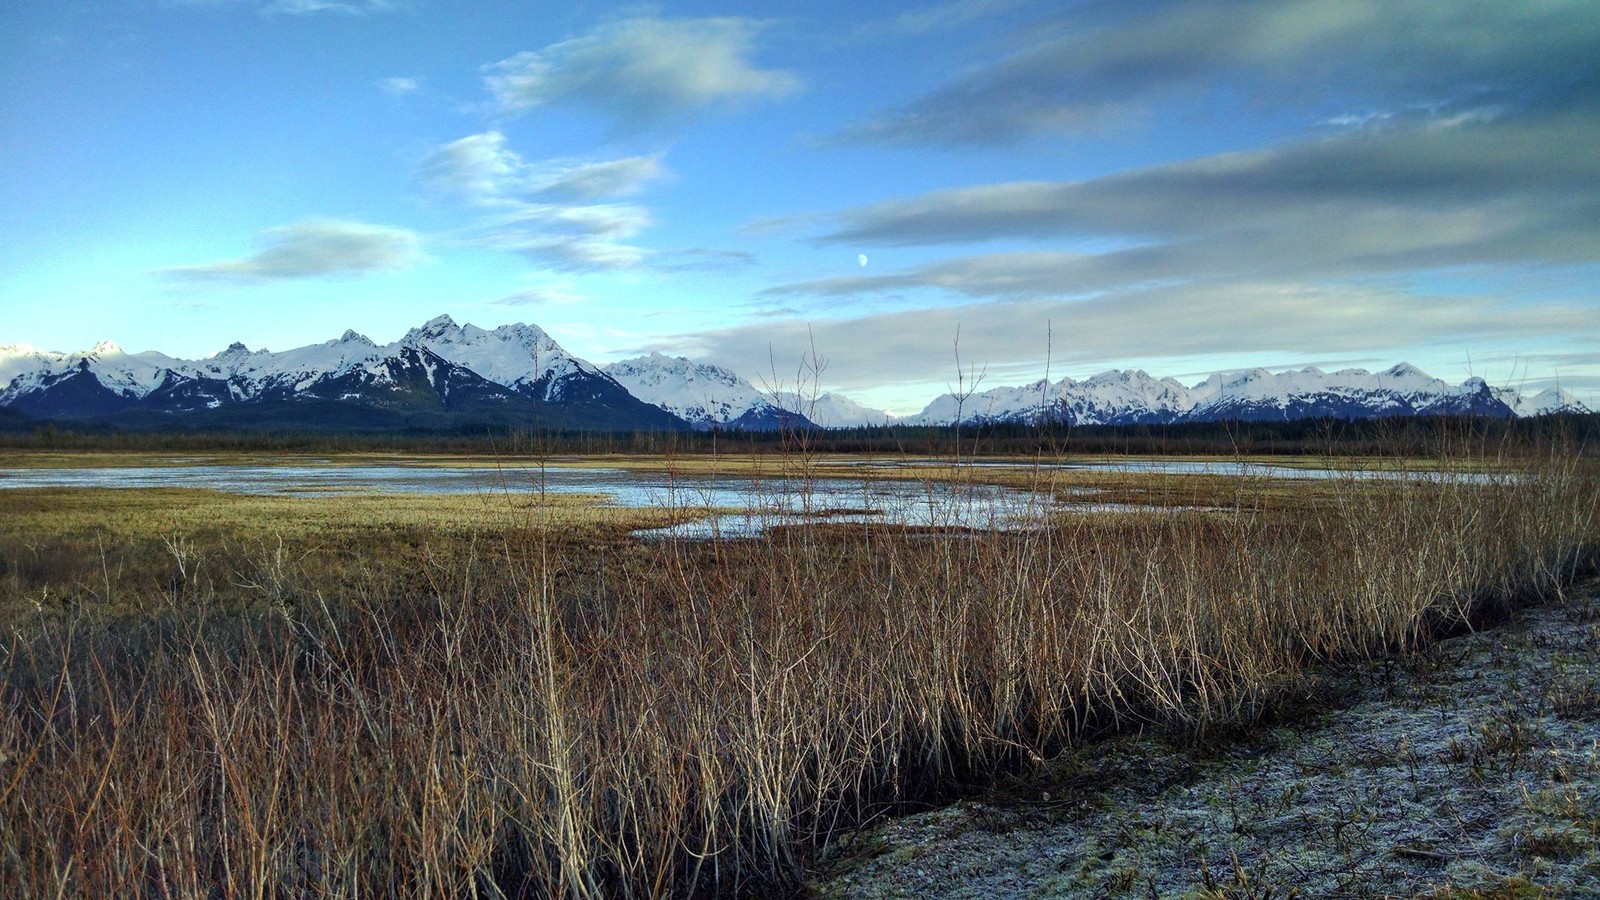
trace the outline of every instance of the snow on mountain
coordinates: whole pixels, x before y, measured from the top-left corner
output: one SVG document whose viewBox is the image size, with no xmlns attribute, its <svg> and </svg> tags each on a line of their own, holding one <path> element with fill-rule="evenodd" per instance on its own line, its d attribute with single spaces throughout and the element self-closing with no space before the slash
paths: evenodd
<svg viewBox="0 0 1600 900">
<path fill-rule="evenodd" d="M 1196 404 L 1192 391 L 1171 378 L 1157 379 L 1142 370 L 1115 371 L 1110 370 L 1081 381 L 1066 377 L 1053 384 L 1043 380 L 1019 387 L 999 387 L 960 398 L 948 393 L 936 399 L 919 414 L 906 420 L 911 424 L 934 425 L 965 421 L 1067 421 L 1077 424 L 1126 424 L 1174 419 L 1188 412 Z"/>
<path fill-rule="evenodd" d="M 792 392 L 779 392 L 778 397 L 785 409 L 797 411 L 816 424 L 825 428 L 848 428 L 886 425 L 895 423 L 895 417 L 886 411 L 863 406 L 840 394 L 830 392 L 811 398 Z"/>
<path fill-rule="evenodd" d="M 814 397 L 763 391 L 727 369 L 658 353 L 597 367 L 568 353 L 540 327 L 516 323 L 487 330 L 440 315 L 384 347 L 351 330 L 337 339 L 280 352 L 250 349 L 240 342 L 202 360 L 183 360 L 155 352 L 127 353 L 109 341 L 75 353 L 50 352 L 19 344 L 0 346 L 0 404 L 34 416 L 101 416 L 137 408 L 176 414 L 237 403 L 301 399 L 355 401 L 384 406 L 421 402 L 462 410 L 485 404 L 514 407 L 519 397 L 561 406 L 570 416 L 553 418 L 586 427 L 626 421 L 630 427 L 681 427 L 680 419 L 699 427 L 764 429 L 811 423 L 827 427 L 897 424 L 1063 421 L 1075 424 L 1148 424 L 1226 419 L 1283 420 L 1310 417 L 1360 418 L 1399 415 L 1454 414 L 1520 416 L 1589 411 L 1569 393 L 1554 387 L 1529 396 L 1473 378 L 1455 386 L 1404 363 L 1378 372 L 1305 368 L 1274 372 L 1259 368 L 1211 375 L 1189 386 L 1139 370 L 1111 370 L 1086 378 L 994 388 L 960 398 L 948 393 L 933 400 L 919 415 L 898 419 L 834 393 Z"/>
<path fill-rule="evenodd" d="M 827 428 L 857 427 L 867 425 L 882 425 L 894 418 L 885 411 L 864 407 L 841 395 L 829 392 L 812 398 L 790 391 L 763 391 L 727 368 L 657 353 L 608 364 L 601 369 L 619 381 L 638 398 L 666 410 L 701 428 L 716 426 L 760 429 L 808 422 Z"/>
<path fill-rule="evenodd" d="M 1483 387 L 1482 379 L 1471 379 L 1455 387 L 1406 363 L 1401 363 L 1375 374 L 1362 369 L 1344 369 L 1329 374 L 1313 367 L 1274 373 L 1259 368 L 1237 373 L 1210 376 L 1189 391 L 1194 403 L 1189 418 L 1292 418 L 1313 415 L 1347 415 L 1374 416 L 1473 411 Z M 1475 411 L 1500 413 L 1491 397 L 1485 400 L 1489 406 Z"/>
<path fill-rule="evenodd" d="M 607 364 L 602 370 L 622 384 L 636 397 L 670 412 L 698 427 L 727 426 L 754 411 L 760 414 L 782 412 L 769 396 L 729 369 L 657 353 Z"/>
<path fill-rule="evenodd" d="M 510 324 L 489 331 L 472 325 L 458 326 L 449 315 L 442 315 L 406 333 L 397 346 L 424 349 L 489 381 L 547 401 L 561 399 L 567 380 L 576 377 L 607 378 L 599 368 L 568 353 L 539 327 L 529 324 Z"/>
<path fill-rule="evenodd" d="M 1550 388 L 1530 397 L 1517 396 L 1517 402 L 1511 406 L 1518 417 L 1542 415 L 1565 412 L 1585 413 L 1589 411 L 1568 391 L 1558 388 Z"/>
<path fill-rule="evenodd" d="M 0 405 L 7 405 L 15 398 L 80 373 L 92 373 L 102 386 L 114 394 L 130 399 L 141 398 L 162 385 L 170 371 L 181 366 L 183 362 L 155 352 L 128 354 L 113 342 L 103 340 L 90 350 L 67 353 L 40 351 L 26 345 L 0 346 Z"/>
<path fill-rule="evenodd" d="M 562 413 L 545 419 L 590 427 L 681 427 L 681 423 L 639 401 L 595 366 L 569 354 L 538 326 L 518 324 L 486 330 L 441 316 L 409 331 L 401 340 L 381 347 L 359 332 L 347 331 L 338 339 L 279 352 L 251 349 L 239 342 L 202 360 L 178 360 L 158 353 L 126 354 L 108 342 L 86 352 L 68 354 L 45 352 L 19 344 L 0 349 L 0 404 L 41 416 L 99 416 L 134 408 L 174 414 L 233 403 L 306 399 L 362 402 L 392 408 L 409 403 L 435 403 L 451 409 L 473 404 L 511 404 L 519 396 L 560 406 Z"/>
<path fill-rule="evenodd" d="M 11 345 L 0 345 L 0 403 L 14 379 L 42 371 L 51 366 L 51 360 L 65 355 L 38 350 L 28 344 L 15 344 Z"/>
<path fill-rule="evenodd" d="M 994 388 L 959 399 L 950 393 L 940 396 L 907 423 L 928 425 L 967 422 L 1031 422 L 1049 418 L 1079 424 L 1124 424 L 1229 419 L 1282 420 L 1315 416 L 1356 417 L 1448 413 L 1528 416 L 1561 410 L 1586 411 L 1569 393 L 1548 391 L 1528 399 L 1511 389 L 1492 389 L 1479 377 L 1454 386 L 1404 362 L 1375 374 L 1359 368 L 1327 373 L 1313 367 L 1274 373 L 1262 368 L 1211 375 L 1188 387 L 1172 379 L 1155 379 L 1140 370 L 1106 371 L 1080 382 L 1067 377 L 1054 384 L 1041 381 L 1027 386 Z"/>
<path fill-rule="evenodd" d="M 228 383 L 230 396 L 237 400 L 276 395 L 291 395 L 306 391 L 323 381 L 340 378 L 360 369 L 373 382 L 382 383 L 388 380 L 388 373 L 383 364 L 389 348 L 379 348 L 369 338 L 348 329 L 340 339 L 274 353 L 266 350 L 251 351 L 238 341 L 211 357 L 191 364 L 197 377 L 223 380 Z"/>
</svg>

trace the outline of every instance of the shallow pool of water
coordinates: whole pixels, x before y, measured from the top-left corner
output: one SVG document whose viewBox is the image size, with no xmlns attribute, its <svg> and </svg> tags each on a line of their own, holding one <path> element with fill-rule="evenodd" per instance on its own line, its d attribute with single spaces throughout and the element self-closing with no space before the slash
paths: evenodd
<svg viewBox="0 0 1600 900">
<path fill-rule="evenodd" d="M 1490 483 L 1510 476 L 1482 472 L 1434 471 L 1414 469 L 1300 467 L 1230 460 L 1175 460 L 1157 459 L 1096 462 L 1088 461 L 1053 461 L 983 460 L 960 460 L 958 468 L 1000 468 L 1165 475 L 1216 475 L 1294 480 L 1323 480 L 1339 478 L 1392 481 L 1449 481 L 1455 483 Z M 850 466 L 868 466 L 884 468 L 923 468 L 952 466 L 951 462 L 936 460 L 897 460 L 879 461 L 863 459 L 835 463 Z"/>
<path fill-rule="evenodd" d="M 646 536 L 716 537 L 754 535 L 772 526 L 808 522 L 881 522 L 886 524 L 978 528 L 1015 528 L 1035 519 L 1042 510 L 1064 508 L 1048 498 L 1028 491 L 995 486 L 854 478 L 822 478 L 806 481 L 784 478 L 748 479 L 670 476 L 664 473 L 615 468 L 504 469 L 438 466 L 420 467 L 369 465 L 346 466 L 298 464 L 277 466 L 219 465 L 77 468 L 0 469 L 0 489 L 38 487 L 125 488 L 175 487 L 200 488 L 255 495 L 333 495 L 350 492 L 450 494 L 596 494 L 615 506 L 737 511 L 706 516 L 675 528 L 643 531 Z"/>
</svg>

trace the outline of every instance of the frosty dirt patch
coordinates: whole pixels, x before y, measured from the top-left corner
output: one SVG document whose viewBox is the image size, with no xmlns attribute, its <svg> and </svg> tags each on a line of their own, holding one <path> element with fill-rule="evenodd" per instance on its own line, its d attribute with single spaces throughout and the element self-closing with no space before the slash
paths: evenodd
<svg viewBox="0 0 1600 900">
<path fill-rule="evenodd" d="M 834 845 L 812 889 L 825 897 L 1375 897 L 1600 897 L 1600 590 L 1593 583 L 1570 599 L 1519 613 L 1497 627 L 1444 641 L 1407 657 L 1341 666 L 1316 674 L 1306 708 L 1227 740 L 1197 741 L 1149 735 L 1127 735 L 1085 745 L 984 796 L 881 825 Z"/>
</svg>

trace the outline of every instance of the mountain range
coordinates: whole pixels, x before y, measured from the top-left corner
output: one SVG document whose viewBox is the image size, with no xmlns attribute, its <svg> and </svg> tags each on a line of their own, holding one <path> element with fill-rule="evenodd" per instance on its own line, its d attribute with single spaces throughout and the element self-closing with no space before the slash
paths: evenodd
<svg viewBox="0 0 1600 900">
<path fill-rule="evenodd" d="M 1330 373 L 1313 368 L 1273 373 L 1263 369 L 1212 375 L 1191 386 L 1139 370 L 1107 371 L 1079 381 L 1071 378 L 936 398 L 918 415 L 898 418 L 830 392 L 816 395 L 761 389 L 725 368 L 657 353 L 600 366 L 576 358 L 534 324 L 515 324 L 487 330 L 440 315 L 382 347 L 352 330 L 335 340 L 279 352 L 249 349 L 240 342 L 202 360 L 184 360 L 153 352 L 127 353 L 108 341 L 74 353 L 47 352 L 20 345 L 0 346 L 0 409 L 37 419 L 91 421 L 126 427 L 230 428 L 433 429 L 510 425 L 576 430 L 766 429 L 813 426 L 833 428 L 890 424 L 933 425 L 972 423 L 1156 424 L 1230 419 L 1260 421 L 1319 417 L 1360 418 L 1462 413 L 1508 417 L 1588 411 L 1564 390 L 1551 389 L 1529 396 L 1473 378 L 1454 386 L 1403 363 L 1377 373 L 1350 368 Z"/>
<path fill-rule="evenodd" d="M 682 429 L 688 426 L 675 415 L 638 399 L 592 364 L 568 354 L 538 326 L 518 324 L 487 330 L 439 316 L 408 332 L 400 341 L 382 346 L 351 330 L 335 340 L 285 351 L 251 350 L 239 342 L 204 360 L 177 359 L 155 352 L 127 353 L 108 341 L 77 353 L 42 352 L 26 346 L 0 346 L 0 405 L 39 419 L 102 420 L 114 425 L 169 423 L 183 427 L 283 426 L 357 430 L 438 429 L 483 425 L 543 426 L 556 429 L 633 430 Z"/>
<path fill-rule="evenodd" d="M 1527 397 L 1515 389 L 1494 387 L 1476 376 L 1454 386 L 1404 362 L 1376 373 L 1357 368 L 1328 372 L 1312 367 L 1275 373 L 1259 368 L 1229 373 L 1215 373 L 1189 387 L 1171 378 L 1154 378 L 1142 370 L 1106 371 L 1080 381 L 1069 377 L 1053 383 L 1043 380 L 1021 387 L 1001 387 L 961 397 L 947 393 L 935 399 L 921 413 L 902 421 L 910 424 L 935 425 L 962 422 L 1058 422 L 1081 425 L 1155 424 L 1228 420 L 1275 421 L 1323 417 L 1350 419 L 1442 414 L 1520 417 L 1566 412 L 1589 412 L 1568 391 L 1552 388 Z"/>
</svg>

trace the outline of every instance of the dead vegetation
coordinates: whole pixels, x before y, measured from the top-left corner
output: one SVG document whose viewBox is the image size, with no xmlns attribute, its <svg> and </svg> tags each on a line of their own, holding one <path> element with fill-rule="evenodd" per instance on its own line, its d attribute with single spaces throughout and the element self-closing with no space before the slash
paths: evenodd
<svg viewBox="0 0 1600 900">
<path fill-rule="evenodd" d="M 993 532 L 865 526 L 776 529 L 754 541 L 638 543 L 530 512 L 516 529 L 480 524 L 454 531 L 391 522 L 277 542 L 243 539 L 228 529 L 102 543 L 12 533 L 4 550 L 16 605 L 0 664 L 0 880 L 23 895 L 132 896 L 472 896 L 766 894 L 793 889 L 821 846 L 879 812 L 983 783 L 1115 726 L 1156 721 L 1194 734 L 1254 718 L 1316 660 L 1380 657 L 1497 608 L 1555 590 L 1596 563 L 1597 481 L 1574 452 L 1484 483 L 1445 480 L 1336 485 L 1323 499 L 1293 509 L 1249 502 L 1247 486 L 1223 512 L 1057 517 L 1036 530 Z M 1519 733 L 1496 725 L 1464 739 L 1462 766 L 1518 766 Z M 1574 680 L 1566 708 L 1583 715 L 1585 686 Z M 23 560 L 27 539 L 48 551 Z"/>
</svg>

